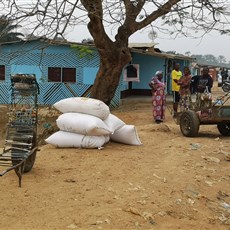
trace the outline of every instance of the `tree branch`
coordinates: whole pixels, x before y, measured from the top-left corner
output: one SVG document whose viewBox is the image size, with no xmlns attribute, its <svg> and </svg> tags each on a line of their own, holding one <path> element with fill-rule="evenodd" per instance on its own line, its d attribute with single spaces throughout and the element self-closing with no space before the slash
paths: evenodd
<svg viewBox="0 0 230 230">
<path fill-rule="evenodd" d="M 106 33 L 103 24 L 103 12 L 102 1 L 100 0 L 93 0 L 95 1 L 89 0 L 81 0 L 82 5 L 84 6 L 88 13 L 88 18 L 89 16 L 90 22 L 88 23 L 88 27 L 89 31 L 94 39 L 94 43 L 98 46 L 99 50 L 101 48 L 104 48 L 104 45 L 109 43 L 112 42 L 111 40 Z"/>
</svg>

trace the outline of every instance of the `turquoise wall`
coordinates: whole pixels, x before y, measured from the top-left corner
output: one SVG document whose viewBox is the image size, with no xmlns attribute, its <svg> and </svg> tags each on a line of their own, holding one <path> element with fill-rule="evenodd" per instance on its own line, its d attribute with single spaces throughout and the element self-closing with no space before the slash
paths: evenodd
<svg viewBox="0 0 230 230">
<path fill-rule="evenodd" d="M 162 70 L 164 73 L 165 67 L 165 59 L 160 57 L 152 56 L 147 55 L 138 53 L 132 53 L 132 64 L 139 64 L 140 67 L 139 72 L 140 82 L 132 82 L 132 88 L 135 89 L 149 89 L 148 83 L 149 83 L 157 70 Z M 122 73 L 121 80 L 122 78 L 121 85 L 121 90 L 125 90 L 128 89 L 128 83 L 123 81 L 124 76 Z"/>
<path fill-rule="evenodd" d="M 0 81 L 0 91 L 5 93 L 0 94 L 0 104 L 5 104 L 10 103 L 10 96 L 9 92 L 10 86 L 10 76 L 17 73 L 35 74 L 40 87 L 39 104 L 47 105 L 51 105 L 60 100 L 68 97 L 77 96 L 82 96 L 93 83 L 94 82 L 99 65 L 99 59 L 97 50 L 93 48 L 89 49 L 93 52 L 83 54 L 76 48 L 72 48 L 70 44 L 49 44 L 45 42 L 37 40 L 37 41 L 9 43 L 0 46 L 0 65 L 5 65 L 6 71 L 6 77 L 5 81 Z M 48 78 L 48 67 L 57 67 L 76 68 L 76 83 L 68 83 L 68 87 L 65 83 L 55 83 L 47 82 Z M 117 101 L 112 104 L 115 106 L 119 105 Z M 116 93 L 120 95 L 120 91 Z M 89 94 L 85 95 L 89 97 Z"/>
<path fill-rule="evenodd" d="M 132 63 L 135 63 L 140 65 L 140 81 L 139 83 L 133 82 L 133 89 L 144 89 L 149 88 L 148 84 L 151 80 L 153 76 L 154 76 L 156 71 L 161 70 L 164 72 L 165 59 L 153 56 L 145 55 L 141 55 L 137 53 L 133 53 L 132 57 L 133 55 Z"/>
<path fill-rule="evenodd" d="M 38 77 L 38 81 L 42 79 L 44 83 L 47 79 L 48 73 L 48 67 L 58 67 L 75 68 L 77 69 L 76 74 L 77 83 L 82 84 L 84 80 L 87 82 L 93 82 L 95 78 L 95 71 L 90 75 L 88 67 L 92 68 L 91 70 L 98 68 L 99 64 L 98 52 L 94 48 L 93 52 L 82 57 L 78 49 L 71 48 L 70 44 L 64 45 L 50 45 L 44 42 L 35 41 L 24 43 L 22 42 L 9 44 L 0 46 L 0 52 L 2 56 L 0 59 L 0 64 L 6 65 L 6 81 L 9 81 L 11 74 L 19 73 L 30 73 L 34 70 Z"/>
<path fill-rule="evenodd" d="M 40 66 L 30 65 L 14 65 L 14 63 L 11 67 L 11 71 L 10 71 L 12 75 L 17 74 L 35 74 L 36 78 L 38 82 L 42 81 L 42 68 Z"/>
</svg>

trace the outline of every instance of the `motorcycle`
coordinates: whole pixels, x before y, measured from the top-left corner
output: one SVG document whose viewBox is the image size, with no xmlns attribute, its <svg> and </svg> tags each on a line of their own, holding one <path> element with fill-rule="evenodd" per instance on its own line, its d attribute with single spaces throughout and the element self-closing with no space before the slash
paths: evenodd
<svg viewBox="0 0 230 230">
<path fill-rule="evenodd" d="M 228 80 L 226 81 L 224 81 L 222 85 L 222 90 L 225 92 L 229 92 L 230 90 L 230 81 Z"/>
</svg>

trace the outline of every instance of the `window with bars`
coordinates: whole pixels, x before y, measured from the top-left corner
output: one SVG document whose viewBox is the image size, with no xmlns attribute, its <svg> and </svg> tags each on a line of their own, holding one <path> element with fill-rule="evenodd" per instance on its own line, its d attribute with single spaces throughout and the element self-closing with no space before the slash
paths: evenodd
<svg viewBox="0 0 230 230">
<path fill-rule="evenodd" d="M 5 78 L 5 66 L 4 65 L 0 65 L 0 80 L 3 80 L 4 82 Z"/>
<path fill-rule="evenodd" d="M 76 81 L 76 68 L 68 68 L 52 67 L 48 67 L 48 82 L 70 82 L 75 83 Z"/>
</svg>

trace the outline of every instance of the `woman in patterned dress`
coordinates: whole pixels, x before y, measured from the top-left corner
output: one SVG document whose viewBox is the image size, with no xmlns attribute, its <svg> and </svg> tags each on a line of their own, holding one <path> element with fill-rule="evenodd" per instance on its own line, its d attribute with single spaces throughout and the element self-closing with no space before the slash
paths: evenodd
<svg viewBox="0 0 230 230">
<path fill-rule="evenodd" d="M 178 81 L 177 84 L 180 85 L 180 91 L 179 89 L 180 99 L 179 103 L 180 107 L 180 111 L 182 112 L 190 109 L 191 103 L 191 97 L 190 86 L 192 77 L 191 76 L 189 68 L 186 65 L 183 70 L 183 74 L 179 81 L 178 79 Z"/>
<path fill-rule="evenodd" d="M 158 123 L 162 123 L 165 118 L 165 107 L 166 103 L 165 90 L 165 85 L 162 81 L 163 75 L 162 71 L 157 71 L 155 75 L 152 79 L 149 85 L 152 89 L 152 97 L 153 113 L 153 117 L 155 122 Z"/>
</svg>

